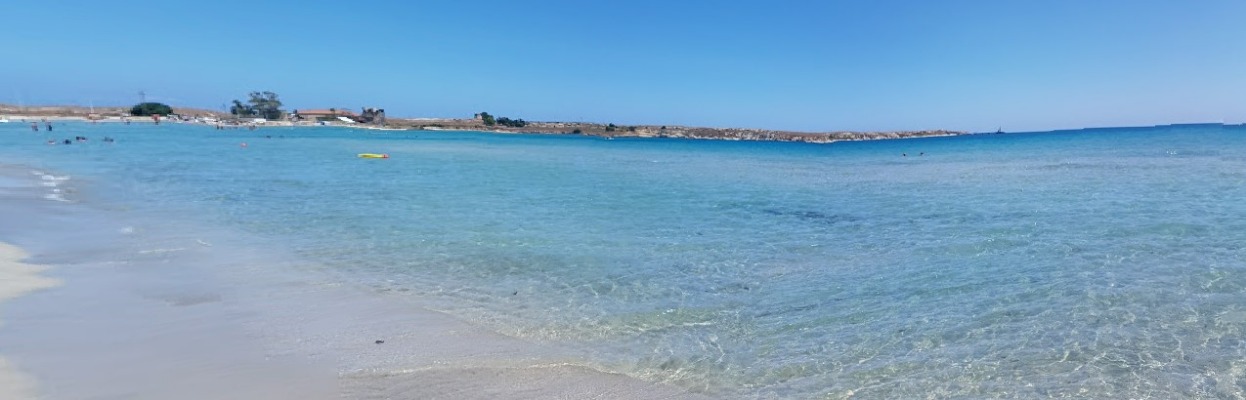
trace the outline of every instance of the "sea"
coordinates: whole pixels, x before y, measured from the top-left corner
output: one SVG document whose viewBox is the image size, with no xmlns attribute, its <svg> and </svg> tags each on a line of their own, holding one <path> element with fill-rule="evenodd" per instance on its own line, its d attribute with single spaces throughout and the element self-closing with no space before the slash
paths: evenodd
<svg viewBox="0 0 1246 400">
<path fill-rule="evenodd" d="M 189 124 L 55 123 L 52 133 L 14 122 L 0 125 L 0 163 L 47 182 L 46 201 L 97 205 L 98 212 L 137 214 L 175 226 L 200 226 L 235 234 L 255 249 L 306 261 L 282 266 L 297 274 L 313 274 L 453 316 L 481 329 L 564 350 L 582 365 L 722 398 L 1246 398 L 1246 127 L 1201 125 L 1074 130 L 820 144 L 418 131 L 383 131 L 322 127 L 221 130 Z M 386 153 L 387 159 L 359 159 L 358 153 Z"/>
</svg>

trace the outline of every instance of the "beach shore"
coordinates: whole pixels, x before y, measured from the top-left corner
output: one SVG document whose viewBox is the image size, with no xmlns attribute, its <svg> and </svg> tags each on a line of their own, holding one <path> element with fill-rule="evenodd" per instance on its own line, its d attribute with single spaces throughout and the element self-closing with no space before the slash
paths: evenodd
<svg viewBox="0 0 1246 400">
<path fill-rule="evenodd" d="M 96 203 L 80 189 L 69 190 L 77 178 L 43 179 L 51 174 L 11 165 L 0 167 L 0 242 L 13 244 L 0 247 L 0 288 L 4 295 L 0 347 L 0 398 L 77 399 L 81 398 L 178 399 L 258 398 L 269 399 L 512 398 L 701 398 L 685 390 L 594 369 L 566 351 L 497 334 L 398 297 L 340 282 L 333 275 L 278 249 L 256 247 L 256 239 L 171 218 L 124 211 L 129 207 Z M 45 196 L 52 188 L 68 197 L 50 202 Z M 54 188 L 43 182 L 61 182 Z"/>
<path fill-rule="evenodd" d="M 59 285 L 59 281 L 39 274 L 46 268 L 27 264 L 21 262 L 27 255 L 19 248 L 6 243 L 0 242 L 0 305 L 9 300 L 37 290 L 49 288 Z M 34 399 L 37 393 L 34 379 L 18 369 L 15 365 L 0 355 L 0 398 L 11 399 Z M 0 318 L 0 329 L 5 322 Z"/>
</svg>

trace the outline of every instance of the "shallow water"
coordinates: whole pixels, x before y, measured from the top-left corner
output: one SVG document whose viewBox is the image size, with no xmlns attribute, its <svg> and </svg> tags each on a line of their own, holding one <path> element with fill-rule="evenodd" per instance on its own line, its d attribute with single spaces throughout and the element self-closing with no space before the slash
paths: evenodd
<svg viewBox="0 0 1246 400">
<path fill-rule="evenodd" d="M 1246 300 L 1246 204 L 1246 128 L 1212 126 L 1096 130 L 814 145 L 804 144 L 492 135 L 444 132 L 375 132 L 324 128 L 229 131 L 178 125 L 60 124 L 56 136 L 90 136 L 89 142 L 53 146 L 21 124 L 0 125 L 0 162 L 38 168 L 59 200 L 114 204 L 121 209 L 243 232 L 264 245 L 311 260 L 334 279 L 418 299 L 421 303 L 506 334 L 557 345 L 581 355 L 588 365 L 727 397 L 1077 397 L 1246 397 Z M 357 159 L 364 152 L 389 153 L 386 160 Z"/>
</svg>

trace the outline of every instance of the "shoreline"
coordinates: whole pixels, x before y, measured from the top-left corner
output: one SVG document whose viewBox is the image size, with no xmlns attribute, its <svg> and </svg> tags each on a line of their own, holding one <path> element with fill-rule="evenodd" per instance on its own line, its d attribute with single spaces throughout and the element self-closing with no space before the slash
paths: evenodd
<svg viewBox="0 0 1246 400">
<path fill-rule="evenodd" d="M 0 304 L 36 291 L 55 287 L 62 284 L 59 280 L 47 277 L 41 274 L 47 267 L 23 263 L 28 256 L 22 248 L 0 241 Z M 31 399 L 36 397 L 38 382 L 31 376 L 20 369 L 18 365 L 5 358 L 5 354 L 0 354 L 0 398 L 13 399 Z M 0 315 L 0 330 L 4 329 L 4 315 Z"/>
<path fill-rule="evenodd" d="M 839 142 L 849 142 L 912 139 L 974 135 L 975 133 L 948 131 L 878 132 L 865 133 L 845 132 L 820 134 L 750 130 L 739 130 L 750 133 L 728 133 L 702 134 L 680 129 L 669 129 L 669 132 L 636 134 L 573 133 L 550 129 L 531 129 L 461 128 L 449 128 L 425 126 L 419 127 L 396 127 L 334 122 L 323 124 L 306 122 L 270 121 L 260 124 L 228 124 L 208 123 L 197 121 L 161 120 L 161 123 L 197 125 L 208 127 L 221 126 L 228 130 L 274 128 L 342 128 L 374 131 L 397 132 L 458 132 L 503 135 L 536 135 L 598 137 L 604 140 L 625 139 L 674 139 L 720 141 L 787 142 L 818 144 L 829 144 Z M 10 121 L 17 124 L 46 121 L 114 124 L 127 122 L 118 117 L 110 117 L 102 119 L 93 119 L 77 116 L 56 116 L 50 117 L 18 116 L 24 122 Z M 142 117 L 132 117 L 129 123 L 154 124 L 153 119 Z M 710 128 L 691 128 L 696 130 L 729 131 Z"/>
<path fill-rule="evenodd" d="M 946 130 L 893 131 L 862 132 L 846 131 L 824 132 L 803 132 L 761 129 L 642 125 L 618 126 L 611 124 L 554 122 L 530 122 L 524 127 L 487 126 L 476 120 L 446 119 L 409 119 L 391 118 L 388 125 L 401 126 L 411 130 L 462 132 L 477 132 L 495 134 L 526 134 L 600 137 L 609 140 L 620 138 L 642 138 L 774 142 L 799 142 L 817 144 L 828 144 L 843 141 L 862 141 L 969 135 L 974 133 Z"/>
<path fill-rule="evenodd" d="M 639 132 L 587 132 L 575 133 L 553 128 L 543 129 L 476 127 L 405 126 L 400 127 L 334 122 L 323 124 L 310 122 L 268 121 L 258 124 L 232 124 L 208 123 L 199 121 L 161 120 L 162 123 L 199 125 L 208 127 L 221 126 L 227 129 L 298 128 L 343 128 L 376 131 L 416 132 L 420 131 L 481 133 L 503 135 L 537 135 L 598 137 L 605 140 L 624 139 L 672 139 L 728 141 L 775 142 L 791 142 L 817 144 L 827 144 L 842 142 L 889 140 L 960 136 L 975 134 L 966 132 L 937 130 L 933 131 L 864 132 L 810 133 L 745 129 L 717 128 L 695 128 L 677 127 Z M 120 117 L 110 117 L 95 119 L 79 116 L 10 116 L 10 121 L 17 124 L 47 121 L 115 124 L 127 122 Z M 153 120 L 146 117 L 131 117 L 129 123 L 152 124 Z M 584 124 L 594 126 L 598 124 Z"/>
<path fill-rule="evenodd" d="M 22 297 L 17 303 L 6 303 L 0 345 L 9 359 L 21 361 L 21 375 L 9 373 L 0 361 L 0 397 L 79 398 L 112 396 L 137 399 L 296 398 L 621 398 L 704 398 L 676 387 L 594 369 L 575 355 L 549 346 L 506 336 L 424 307 L 416 300 L 391 296 L 362 285 L 342 281 L 333 274 L 280 249 L 266 248 L 225 228 L 200 226 L 189 219 L 171 220 L 147 214 L 112 213 L 113 206 L 92 203 L 86 194 L 52 202 L 41 195 L 50 190 L 29 167 L 0 164 L 0 219 L 10 222 L 0 229 L 0 242 L 19 245 L 28 264 L 50 266 L 61 286 Z M 0 263 L 0 277 L 13 266 Z M 65 178 L 70 189 L 81 178 Z"/>
<path fill-rule="evenodd" d="M 825 137 L 780 139 L 725 135 L 713 136 L 703 136 L 682 133 L 649 135 L 622 134 L 618 135 L 593 134 L 557 132 L 550 130 L 510 130 L 455 128 L 423 128 L 406 130 L 452 132 L 473 132 L 493 134 L 533 135 L 581 136 L 600 137 L 610 141 L 617 138 L 634 139 L 678 139 L 720 141 L 784 142 L 794 142 L 816 144 L 828 144 L 838 142 L 869 141 L 946 137 L 968 135 L 974 135 L 974 133 L 943 131 L 918 132 L 914 134 L 903 134 L 909 132 L 897 132 L 877 133 L 877 136 L 853 136 L 857 133 L 847 132 L 843 133 L 844 137 L 838 137 L 828 136 L 834 134 L 800 134 L 804 135 L 829 135 Z M 385 129 L 389 130 L 403 130 L 405 129 Z"/>
<path fill-rule="evenodd" d="M 617 138 L 673 138 L 677 139 L 807 143 L 826 144 L 843 141 L 858 141 L 966 135 L 972 132 L 937 129 L 906 131 L 842 131 L 810 132 L 746 128 L 721 128 L 666 125 L 617 125 L 609 123 L 539 121 L 525 122 L 524 126 L 511 127 L 499 125 L 487 125 L 480 119 L 393 117 L 386 119 L 383 125 L 332 121 L 322 125 L 314 121 L 269 120 L 256 124 L 238 120 L 231 120 L 232 116 L 216 111 L 174 107 L 186 120 L 169 120 L 168 123 L 192 123 L 206 125 L 223 125 L 233 127 L 300 127 L 329 126 L 369 130 L 392 131 L 424 130 L 435 131 L 461 131 L 497 134 L 527 134 L 597 136 L 610 140 Z M 0 103 L 0 116 L 11 120 L 44 120 L 99 122 L 120 122 L 128 109 L 124 107 L 97 107 L 100 113 L 94 113 L 81 106 L 40 106 L 16 107 Z M 129 117 L 131 122 L 153 122 L 149 117 Z M 204 123 L 204 116 L 214 122 Z M 31 114 L 30 109 L 38 110 Z"/>
</svg>

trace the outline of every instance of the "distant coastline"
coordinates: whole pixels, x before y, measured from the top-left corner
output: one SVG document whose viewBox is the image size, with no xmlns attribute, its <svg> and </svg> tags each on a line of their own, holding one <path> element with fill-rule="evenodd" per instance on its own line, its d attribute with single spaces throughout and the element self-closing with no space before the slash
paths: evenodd
<svg viewBox="0 0 1246 400">
<path fill-rule="evenodd" d="M 412 118 L 389 117 L 384 124 L 350 124 L 342 122 L 318 123 L 314 122 L 266 121 L 256 126 L 333 126 L 380 130 L 410 130 L 465 131 L 507 134 L 537 134 L 594 136 L 606 138 L 667 138 L 744 141 L 772 141 L 822 143 L 965 135 L 969 132 L 937 129 L 909 131 L 854 131 L 806 132 L 760 129 L 695 127 L 666 125 L 622 125 L 582 122 L 529 122 L 523 127 L 490 126 L 478 119 Z M 0 103 L 0 117 L 15 119 L 39 119 L 119 121 L 127 114 L 128 108 L 115 106 L 95 107 L 45 105 L 41 106 L 17 106 Z M 251 125 L 248 119 L 238 120 L 226 113 L 204 109 L 174 107 L 174 112 L 181 116 L 184 122 L 192 122 L 234 125 Z M 148 117 L 130 117 L 131 122 L 151 121 Z"/>
<path fill-rule="evenodd" d="M 532 122 L 524 128 L 490 127 L 480 124 L 470 124 L 471 120 L 439 120 L 432 123 L 427 120 L 420 120 L 409 129 L 456 131 L 477 131 L 510 134 L 550 134 L 595 136 L 607 138 L 669 138 L 742 141 L 774 141 L 820 143 L 829 143 L 841 141 L 858 141 L 963 135 L 968 132 L 944 130 L 858 132 L 847 131 L 827 132 L 804 132 L 758 129 L 643 125 L 616 127 L 611 130 L 608 124 L 561 122 Z M 459 125 L 460 121 L 468 122 Z"/>
</svg>

